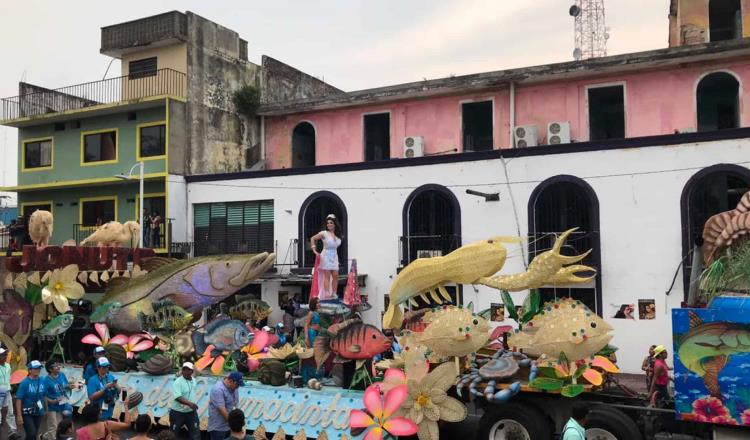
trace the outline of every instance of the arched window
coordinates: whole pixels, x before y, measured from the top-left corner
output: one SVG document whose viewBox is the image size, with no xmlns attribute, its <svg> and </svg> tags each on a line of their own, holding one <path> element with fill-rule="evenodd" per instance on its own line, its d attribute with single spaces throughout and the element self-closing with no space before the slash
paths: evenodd
<svg viewBox="0 0 750 440">
<path fill-rule="evenodd" d="M 710 42 L 742 38 L 742 20 L 740 0 L 711 0 L 709 3 L 709 22 Z"/>
<path fill-rule="evenodd" d="M 739 83 L 733 75 L 725 72 L 716 72 L 705 76 L 698 84 L 696 92 L 698 131 L 708 131 L 733 128 L 739 127 Z"/>
<path fill-rule="evenodd" d="M 316 154 L 315 130 L 312 124 L 308 122 L 302 122 L 295 126 L 292 136 L 292 167 L 294 168 L 314 166 Z"/>
<path fill-rule="evenodd" d="M 595 192 L 586 182 L 574 176 L 561 175 L 547 179 L 536 188 L 530 197 L 528 206 L 529 236 L 529 261 L 539 254 L 551 248 L 558 234 L 572 228 L 579 228 L 566 241 L 561 252 L 566 255 L 579 255 L 591 249 L 592 253 L 581 262 L 598 270 L 594 282 L 569 288 L 556 288 L 552 287 L 540 289 L 543 301 L 547 301 L 560 297 L 570 297 L 580 300 L 597 313 L 602 314 L 601 281 L 601 255 L 599 229 L 599 205 Z"/>
<path fill-rule="evenodd" d="M 459 203 L 453 192 L 443 186 L 435 184 L 427 184 L 416 189 L 407 197 L 403 210 L 403 235 L 401 239 L 401 267 L 405 266 L 418 258 L 426 258 L 445 255 L 461 246 L 461 215 Z M 447 289 L 457 304 L 461 303 L 460 292 L 459 288 L 448 286 Z M 434 304 L 424 304 L 418 300 L 420 307 Z"/>
<path fill-rule="evenodd" d="M 309 247 L 309 238 L 322 230 L 324 221 L 329 214 L 334 214 L 342 227 L 344 236 L 341 245 L 338 249 L 338 254 L 341 273 L 348 273 L 348 266 L 347 237 L 349 232 L 347 226 L 347 213 L 343 201 L 334 193 L 327 191 L 321 191 L 313 194 L 304 201 L 300 210 L 299 221 L 299 243 L 300 267 L 307 268 L 314 268 L 315 256 Z M 323 250 L 320 242 L 318 242 L 319 250 Z"/>
<path fill-rule="evenodd" d="M 687 299 L 692 268 L 692 260 L 689 255 L 698 237 L 702 237 L 703 226 L 708 218 L 718 213 L 734 209 L 739 201 L 742 195 L 750 189 L 750 170 L 740 166 L 729 164 L 720 164 L 703 169 L 690 178 L 683 190 L 681 201 L 682 227 L 683 284 L 685 296 Z"/>
</svg>

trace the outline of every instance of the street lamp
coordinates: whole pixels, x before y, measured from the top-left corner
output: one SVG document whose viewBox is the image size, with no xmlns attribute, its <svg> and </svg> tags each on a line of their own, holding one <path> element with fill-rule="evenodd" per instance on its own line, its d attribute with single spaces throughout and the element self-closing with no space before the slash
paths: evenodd
<svg viewBox="0 0 750 440">
<path fill-rule="evenodd" d="M 125 180 L 130 180 L 133 178 L 132 173 L 135 167 L 139 167 L 139 183 L 140 187 L 139 192 L 140 205 L 138 210 L 139 214 L 140 236 L 139 246 L 143 247 L 144 243 L 144 233 L 145 229 L 143 224 L 144 220 L 143 216 L 144 202 L 144 161 L 137 161 L 130 169 L 127 174 L 116 174 L 114 177 Z"/>
</svg>

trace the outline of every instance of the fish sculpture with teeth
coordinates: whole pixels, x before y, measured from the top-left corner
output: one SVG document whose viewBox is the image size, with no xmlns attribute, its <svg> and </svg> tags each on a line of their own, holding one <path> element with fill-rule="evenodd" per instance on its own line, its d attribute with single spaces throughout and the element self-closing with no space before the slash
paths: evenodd
<svg viewBox="0 0 750 440">
<path fill-rule="evenodd" d="M 578 276 L 579 272 L 595 273 L 595 269 L 584 265 L 574 264 L 584 259 L 591 251 L 575 256 L 565 256 L 560 253 L 563 244 L 569 235 L 577 229 L 571 229 L 561 234 L 556 240 L 552 249 L 536 256 L 524 273 L 509 275 L 495 275 L 504 265 L 507 255 L 504 243 L 520 242 L 517 238 L 495 237 L 465 245 L 444 256 L 428 258 L 418 258 L 401 271 L 392 285 L 389 294 L 390 304 L 383 317 L 383 328 L 390 329 L 401 328 L 404 316 L 400 306 L 408 303 L 417 307 L 415 297 L 421 297 L 423 301 L 430 303 L 427 294 L 438 304 L 452 300 L 444 286 L 451 283 L 460 284 L 479 284 L 505 291 L 521 291 L 549 285 L 561 286 L 589 282 L 596 275 Z"/>
</svg>

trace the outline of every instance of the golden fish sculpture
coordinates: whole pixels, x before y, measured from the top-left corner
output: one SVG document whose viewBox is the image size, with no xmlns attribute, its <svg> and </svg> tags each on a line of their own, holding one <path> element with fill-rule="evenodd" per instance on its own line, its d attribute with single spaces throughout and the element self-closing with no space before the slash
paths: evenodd
<svg viewBox="0 0 750 440">
<path fill-rule="evenodd" d="M 574 228 L 564 232 L 556 240 L 552 249 L 536 256 L 525 272 L 519 274 L 494 276 L 504 265 L 507 255 L 504 243 L 520 242 L 520 239 L 511 237 L 495 237 L 465 245 L 444 256 L 417 259 L 403 269 L 393 283 L 389 292 L 390 304 L 383 318 L 383 328 L 388 329 L 400 328 L 403 321 L 403 312 L 399 306 L 408 302 L 416 306 L 415 298 L 419 296 L 429 304 L 428 295 L 440 305 L 441 297 L 447 301 L 452 300 L 444 286 L 448 284 L 479 284 L 507 291 L 522 291 L 548 285 L 561 286 L 589 282 L 595 275 L 585 277 L 577 276 L 578 272 L 596 272 L 592 267 L 577 264 L 592 251 L 576 256 L 565 256 L 560 253 L 561 247 L 569 235 L 578 228 Z"/>
</svg>

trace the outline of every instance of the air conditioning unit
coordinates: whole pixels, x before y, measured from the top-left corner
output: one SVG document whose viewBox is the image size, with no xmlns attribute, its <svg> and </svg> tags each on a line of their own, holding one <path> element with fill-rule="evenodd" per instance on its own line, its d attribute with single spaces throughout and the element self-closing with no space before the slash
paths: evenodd
<svg viewBox="0 0 750 440">
<path fill-rule="evenodd" d="M 549 145 L 566 144 L 571 142 L 570 122 L 549 122 L 547 129 L 547 142 Z"/>
<path fill-rule="evenodd" d="M 404 138 L 403 145 L 403 157 L 405 158 L 422 157 L 424 154 L 424 138 L 421 136 L 408 136 Z"/>
<path fill-rule="evenodd" d="M 515 144 L 515 148 L 521 148 L 537 146 L 538 144 L 538 130 L 536 125 L 526 125 L 522 126 L 516 126 L 514 130 Z"/>
<path fill-rule="evenodd" d="M 429 250 L 417 250 L 416 253 L 417 258 L 426 258 L 437 257 L 442 256 L 442 250 L 437 250 L 431 249 Z"/>
</svg>

